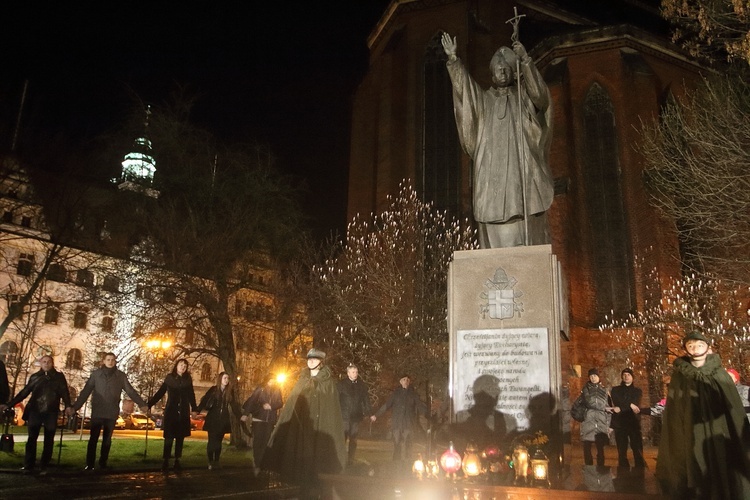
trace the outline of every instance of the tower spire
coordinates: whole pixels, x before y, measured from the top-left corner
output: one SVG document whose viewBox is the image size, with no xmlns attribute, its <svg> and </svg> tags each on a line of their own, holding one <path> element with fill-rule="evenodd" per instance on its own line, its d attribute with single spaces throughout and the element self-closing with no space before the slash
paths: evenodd
<svg viewBox="0 0 750 500">
<path fill-rule="evenodd" d="M 156 161 L 153 155 L 152 144 L 149 138 L 148 131 L 151 114 L 151 106 L 147 105 L 145 110 L 144 127 L 144 133 L 134 141 L 133 149 L 123 157 L 121 174 L 119 179 L 115 179 L 120 189 L 143 192 L 152 197 L 158 197 L 159 192 L 152 188 L 154 177 L 156 170 Z"/>
</svg>

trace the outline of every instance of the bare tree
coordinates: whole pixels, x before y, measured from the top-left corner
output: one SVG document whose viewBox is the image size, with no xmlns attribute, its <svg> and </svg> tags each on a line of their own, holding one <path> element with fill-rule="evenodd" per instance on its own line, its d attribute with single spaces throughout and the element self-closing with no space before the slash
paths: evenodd
<svg viewBox="0 0 750 500">
<path fill-rule="evenodd" d="M 675 25 L 673 37 L 675 41 L 683 43 L 694 55 L 701 54 L 712 56 L 719 54 L 731 60 L 743 60 L 750 65 L 750 8 L 745 1 L 715 0 L 661 0 L 662 15 Z"/>
<path fill-rule="evenodd" d="M 267 146 L 256 144 L 222 146 L 210 133 L 189 122 L 189 104 L 179 98 L 174 103 L 155 108 L 150 120 L 148 131 L 158 163 L 157 176 L 151 188 L 159 192 L 158 198 L 147 199 L 138 193 L 124 207 L 132 219 L 138 239 L 127 259 L 119 262 L 110 272 L 120 277 L 121 293 L 100 297 L 129 312 L 136 340 L 157 334 L 170 336 L 174 342 L 173 355 L 210 356 L 220 360 L 224 370 L 234 379 L 246 384 L 269 368 L 275 341 L 290 330 L 299 318 L 293 305 L 285 306 L 282 299 L 274 294 L 280 271 L 296 249 L 301 233 L 301 216 L 292 182 L 274 169 L 274 158 Z"/>
<path fill-rule="evenodd" d="M 653 202 L 674 220 L 682 246 L 684 263 L 696 273 L 707 272 L 726 281 L 744 284 L 750 283 L 750 253 L 746 244 L 750 239 L 750 178 L 747 174 L 747 166 L 750 162 L 750 85 L 740 78 L 728 76 L 705 81 L 703 86 L 687 96 L 684 102 L 679 103 L 673 100 L 667 103 L 658 122 L 647 124 L 643 127 L 641 150 L 646 163 L 647 181 L 654 194 Z"/>
<path fill-rule="evenodd" d="M 361 365 L 363 376 L 380 383 L 380 394 L 392 386 L 402 372 L 407 372 L 423 383 L 440 385 L 447 381 L 448 338 L 447 325 L 447 271 L 454 251 L 476 248 L 474 232 L 467 221 L 460 223 L 422 200 L 408 182 L 404 180 L 397 196 L 391 197 L 389 209 L 368 219 L 357 217 L 349 223 L 344 241 L 329 246 L 323 264 L 313 268 L 312 291 L 307 295 L 310 302 L 308 313 L 317 333 L 332 354 L 332 362 L 343 368 L 349 361 Z"/>
<path fill-rule="evenodd" d="M 663 396 L 667 376 L 671 373 L 671 364 L 675 357 L 683 355 L 681 340 L 688 331 L 699 330 L 713 341 L 714 348 L 721 356 L 725 365 L 735 367 L 746 376 L 750 375 L 747 371 L 750 364 L 750 327 L 747 321 L 747 313 L 742 299 L 750 290 L 727 286 L 722 280 L 695 274 L 669 280 L 664 287 L 660 284 L 657 271 L 653 268 L 647 275 L 645 286 L 647 291 L 645 304 L 643 309 L 624 318 L 610 318 L 607 324 L 600 326 L 601 330 L 612 331 L 624 349 L 613 349 L 608 355 L 623 358 L 615 360 L 619 366 L 646 366 L 649 377 L 649 392 L 655 401 Z"/>
</svg>

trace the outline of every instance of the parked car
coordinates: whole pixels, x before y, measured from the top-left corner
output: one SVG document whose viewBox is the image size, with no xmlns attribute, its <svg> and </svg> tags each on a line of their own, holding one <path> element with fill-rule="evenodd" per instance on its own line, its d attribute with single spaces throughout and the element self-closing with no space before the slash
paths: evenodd
<svg viewBox="0 0 750 500">
<path fill-rule="evenodd" d="M 122 415 L 119 415 L 116 421 L 115 425 L 115 429 L 125 429 L 126 425 L 125 420 Z"/>
<path fill-rule="evenodd" d="M 124 417 L 125 424 L 125 428 L 128 429 L 143 430 L 147 429 L 151 430 L 155 429 L 155 422 L 145 414 L 137 413 L 133 413 Z"/>
<path fill-rule="evenodd" d="M 205 415 L 201 414 L 199 414 L 194 417 L 191 416 L 191 429 L 194 430 L 203 430 L 204 425 L 205 421 Z"/>
</svg>

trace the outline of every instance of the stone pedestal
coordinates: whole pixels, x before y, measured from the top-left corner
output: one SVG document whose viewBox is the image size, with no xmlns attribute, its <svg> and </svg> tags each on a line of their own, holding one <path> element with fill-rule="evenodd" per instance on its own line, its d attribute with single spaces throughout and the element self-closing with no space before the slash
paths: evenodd
<svg viewBox="0 0 750 500">
<path fill-rule="evenodd" d="M 451 412 L 453 433 L 458 440 L 503 440 L 506 447 L 521 434 L 534 436 L 540 430 L 551 442 L 544 446 L 550 456 L 550 462 L 562 459 L 561 400 L 562 374 L 560 364 L 560 338 L 567 338 L 568 322 L 567 289 L 559 264 L 549 245 L 455 252 L 449 272 L 448 285 L 448 322 L 450 337 L 450 380 Z"/>
</svg>

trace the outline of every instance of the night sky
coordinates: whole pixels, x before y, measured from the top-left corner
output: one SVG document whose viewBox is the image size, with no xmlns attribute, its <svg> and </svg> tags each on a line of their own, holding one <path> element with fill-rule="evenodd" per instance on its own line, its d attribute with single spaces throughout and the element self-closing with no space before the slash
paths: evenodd
<svg viewBox="0 0 750 500">
<path fill-rule="evenodd" d="M 351 97 L 367 68 L 366 38 L 388 4 L 388 0 L 352 0 L 287 2 L 221 1 L 207 2 L 24 2 L 22 6 L 0 8 L 0 151 L 9 151 L 25 79 L 29 84 L 16 152 L 21 156 L 47 149 L 58 155 L 83 156 L 99 134 L 118 128 L 131 108 L 133 93 L 149 103 L 160 104 L 177 85 L 185 85 L 200 96 L 192 117 L 226 141 L 256 139 L 269 143 L 278 158 L 278 168 L 305 179 L 311 193 L 303 202 L 317 236 L 324 236 L 333 230 L 343 231 L 345 216 Z"/>
</svg>

